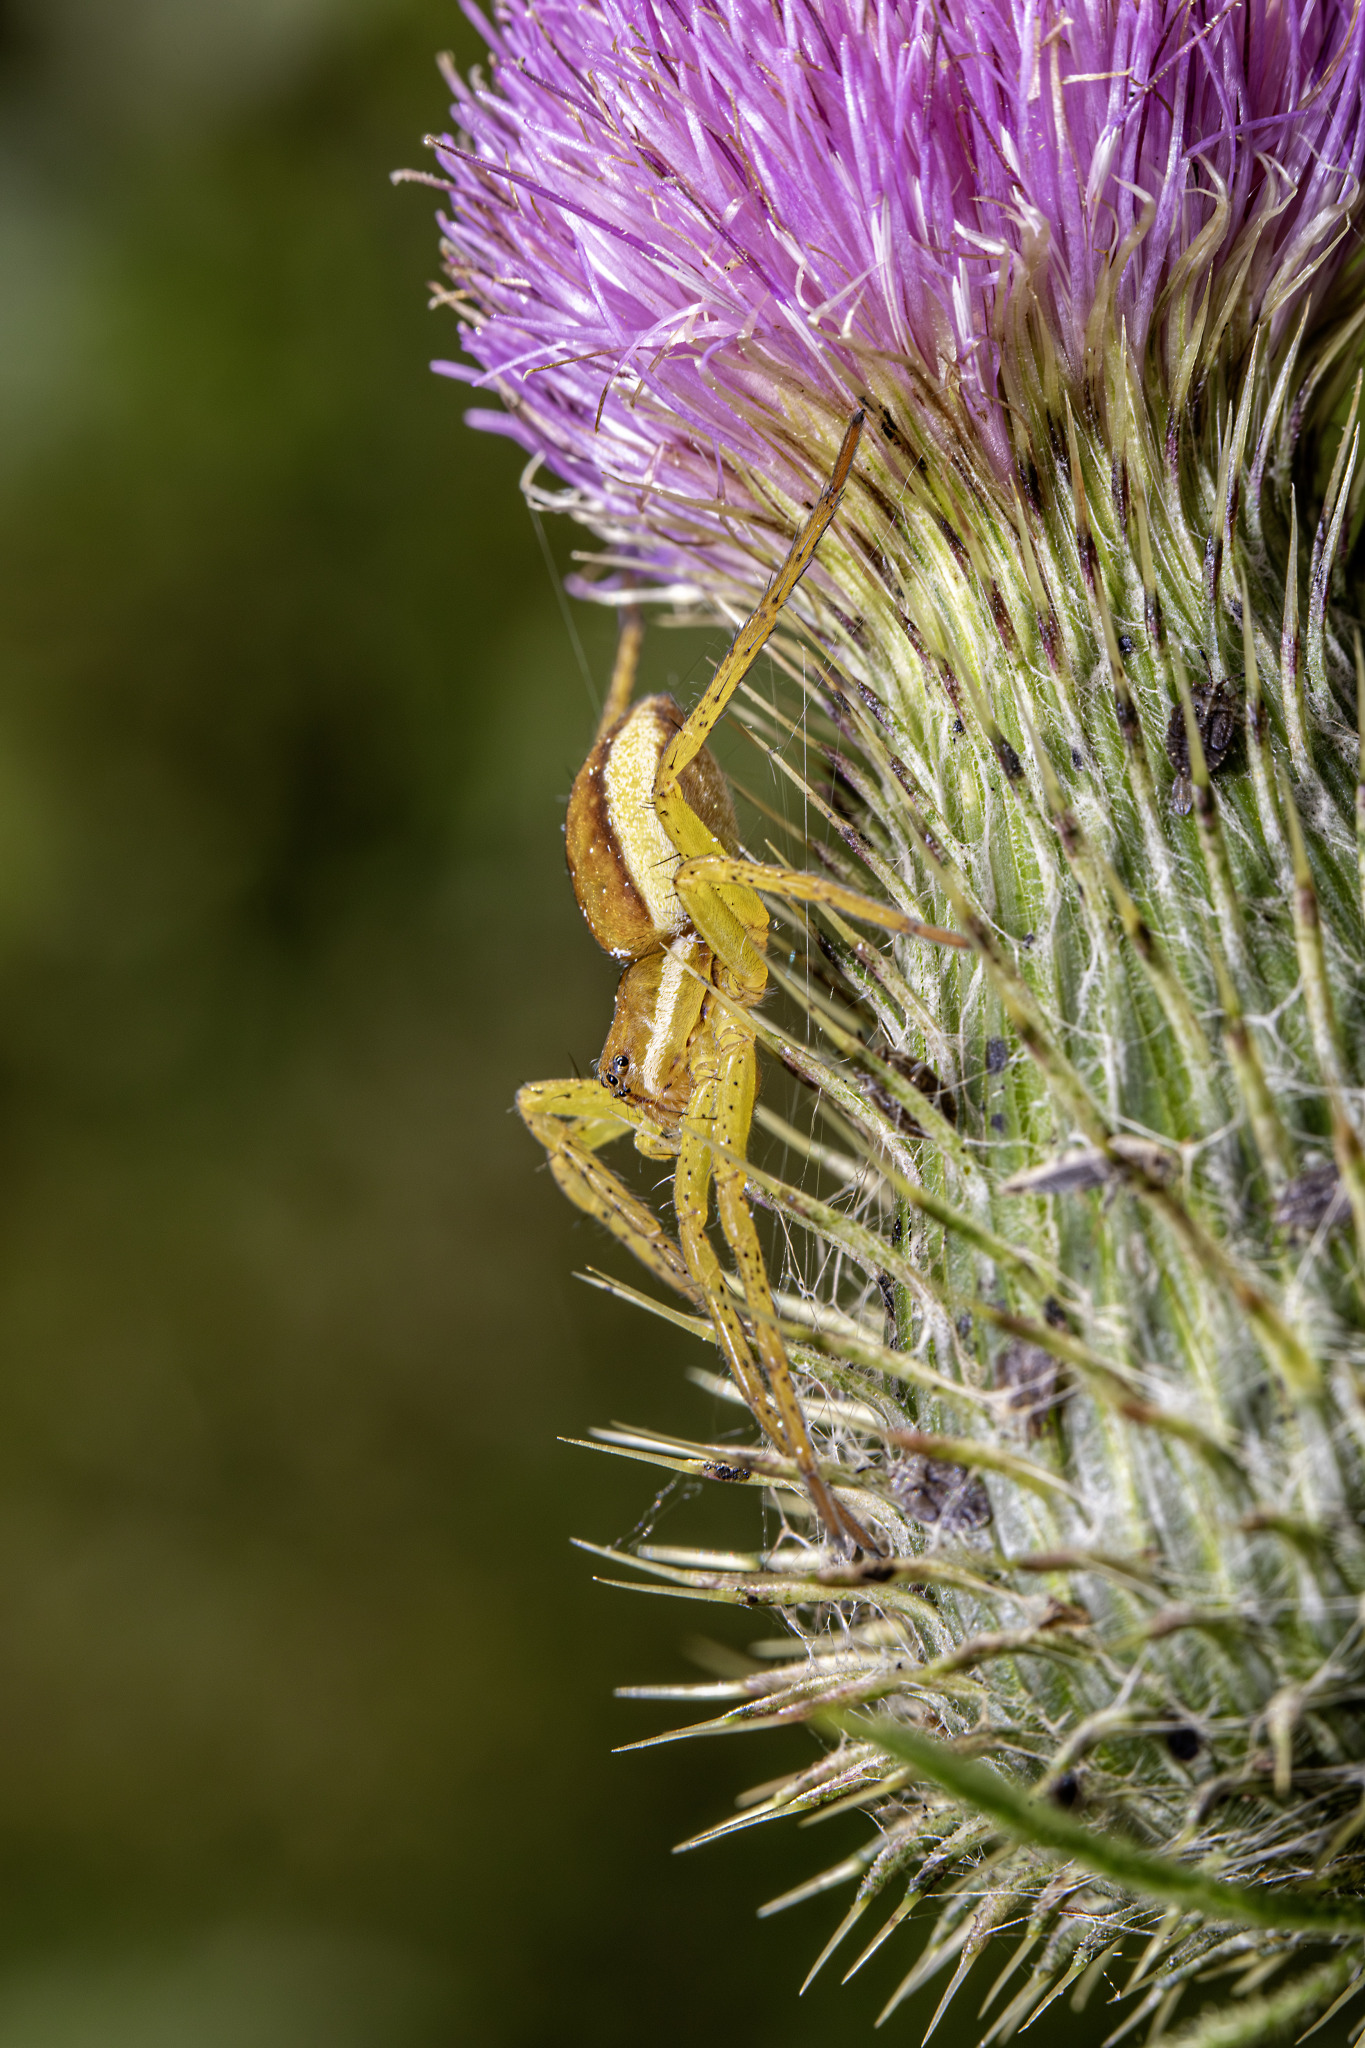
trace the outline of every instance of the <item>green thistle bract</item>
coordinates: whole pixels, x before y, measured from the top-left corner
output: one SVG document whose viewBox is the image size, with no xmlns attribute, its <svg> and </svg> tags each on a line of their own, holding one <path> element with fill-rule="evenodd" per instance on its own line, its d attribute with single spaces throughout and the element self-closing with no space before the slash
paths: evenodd
<svg viewBox="0 0 1365 2048">
<path fill-rule="evenodd" d="M 798 771 L 772 706 L 742 710 L 825 838 L 784 854 L 971 939 L 969 952 L 867 939 L 834 912 L 775 910 L 803 962 L 771 973 L 815 1028 L 797 1036 L 761 1015 L 759 1041 L 814 1091 L 809 1131 L 759 1112 L 798 1165 L 749 1180 L 801 1250 L 777 1301 L 826 1478 L 890 1554 L 848 1562 L 824 1548 L 792 1469 L 770 1451 L 617 1435 L 615 1446 L 682 1472 L 763 1486 L 781 1511 L 776 1538 L 742 1559 L 648 1549 L 616 1560 L 716 1599 L 781 1610 L 792 1654 L 699 1692 L 721 1730 L 809 1718 L 828 1738 L 817 1762 L 727 1826 L 848 1803 L 876 1821 L 866 1847 L 792 1898 L 847 1880 L 855 1895 L 826 1955 L 877 1907 L 875 1947 L 917 1902 L 940 1903 L 928 1942 L 891 2004 L 944 1971 L 950 1995 L 996 1931 L 1023 1942 L 985 2024 L 1000 2039 L 1120 1958 L 1132 2022 L 1165 2031 L 1185 1988 L 1222 1967 L 1246 1996 L 1194 2019 L 1187 2039 L 1234 2044 L 1305 2026 L 1365 1983 L 1365 783 L 1360 772 L 1365 676 L 1356 628 L 1365 468 L 1357 461 L 1365 312 L 1357 182 L 1365 140 L 1365 20 L 1346 6 L 1093 1 L 1076 11 L 1008 4 L 507 2 L 488 31 L 492 79 L 454 86 L 459 137 L 437 140 L 448 273 L 470 364 L 440 366 L 501 398 L 479 422 L 512 434 L 565 481 L 560 504 L 606 542 L 581 590 L 736 621 L 750 609 L 825 476 L 854 405 L 869 422 L 840 512 L 772 647 L 806 741 Z"/>
</svg>

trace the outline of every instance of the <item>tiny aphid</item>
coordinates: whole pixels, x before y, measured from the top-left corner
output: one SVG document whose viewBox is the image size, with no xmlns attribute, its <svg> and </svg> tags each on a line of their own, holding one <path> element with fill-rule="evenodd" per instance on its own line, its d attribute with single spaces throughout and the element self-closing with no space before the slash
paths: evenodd
<svg viewBox="0 0 1365 2048">
<path fill-rule="evenodd" d="M 914 1453 L 902 1459 L 892 1471 L 891 1483 L 893 1493 L 907 1515 L 924 1526 L 937 1527 L 944 1536 L 980 1529 L 991 1520 L 991 1500 L 979 1475 L 971 1469 L 936 1457 Z"/>
<path fill-rule="evenodd" d="M 1274 1208 L 1275 1221 L 1293 1236 L 1307 1236 L 1322 1228 L 1330 1228 L 1344 1221 L 1350 1215 L 1350 1201 L 1335 1163 L 1325 1162 L 1308 1167 L 1281 1189 Z"/>
<path fill-rule="evenodd" d="M 958 1107 L 955 1092 L 943 1084 L 934 1070 L 928 1063 L 904 1051 L 878 1047 L 877 1053 L 880 1060 L 925 1097 L 949 1124 L 957 1125 Z M 905 1136 L 923 1136 L 923 1130 L 909 1109 L 871 1073 L 855 1077 L 859 1088 Z"/>
<path fill-rule="evenodd" d="M 1013 1340 L 1002 1349 L 995 1362 L 994 1381 L 996 1388 L 1005 1395 L 1007 1408 L 1024 1421 L 1030 1436 L 1042 1433 L 1048 1414 L 1058 1405 L 1060 1370 L 1057 1358 L 1040 1346 L 1020 1340 Z"/>
<path fill-rule="evenodd" d="M 1211 775 L 1221 766 L 1235 738 L 1238 716 L 1233 696 L 1225 683 L 1210 681 L 1190 689 L 1191 700 L 1206 766 Z M 1177 701 L 1170 714 L 1165 741 L 1168 758 L 1176 772 L 1171 794 L 1171 807 L 1179 815 L 1188 815 L 1193 803 L 1189 738 L 1183 702 Z"/>
<path fill-rule="evenodd" d="M 787 557 L 690 715 L 661 695 L 631 703 L 640 639 L 639 621 L 627 617 L 604 718 L 570 798 L 565 840 L 575 892 L 597 943 L 624 963 L 610 1032 L 593 1079 L 528 1083 L 517 1104 L 565 1194 L 703 1312 L 752 1413 L 779 1454 L 793 1462 L 828 1533 L 840 1545 L 878 1547 L 829 1486 L 817 1463 L 793 1381 L 758 1235 L 746 1199 L 746 1158 L 757 1077 L 753 1010 L 765 993 L 768 916 L 757 890 L 788 900 L 821 902 L 900 934 L 960 947 L 960 936 L 921 923 L 823 877 L 753 863 L 742 857 L 728 785 L 705 744 L 771 633 L 837 509 L 858 447 L 863 415 L 851 421 L 829 483 L 797 533 Z M 602 1145 L 629 1133 L 645 1157 L 676 1160 L 673 1183 L 677 1239 L 597 1156 Z M 713 1190 L 719 1227 L 735 1264 L 739 1298 L 728 1282 L 709 1234 Z"/>
</svg>

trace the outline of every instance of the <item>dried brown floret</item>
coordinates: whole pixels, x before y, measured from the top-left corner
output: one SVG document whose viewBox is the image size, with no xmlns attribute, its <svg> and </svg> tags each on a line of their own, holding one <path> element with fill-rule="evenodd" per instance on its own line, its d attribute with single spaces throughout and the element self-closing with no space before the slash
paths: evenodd
<svg viewBox="0 0 1365 2048">
<path fill-rule="evenodd" d="M 1104 1185 L 1114 1176 L 1113 1161 L 1096 1149 L 1086 1147 L 1069 1152 L 1013 1175 L 1000 1186 L 1000 1193 L 1007 1196 L 1030 1194 L 1042 1196 L 1090 1192 Z"/>
<path fill-rule="evenodd" d="M 1091 1192 L 1117 1177 L 1125 1166 L 1134 1169 L 1147 1180 L 1163 1187 L 1175 1177 L 1179 1164 L 1177 1155 L 1168 1147 L 1154 1141 L 1120 1134 L 1110 1140 L 1108 1153 L 1086 1146 L 1075 1148 L 1039 1165 L 1019 1171 L 1000 1186 L 1003 1195 L 1053 1195 Z"/>
</svg>

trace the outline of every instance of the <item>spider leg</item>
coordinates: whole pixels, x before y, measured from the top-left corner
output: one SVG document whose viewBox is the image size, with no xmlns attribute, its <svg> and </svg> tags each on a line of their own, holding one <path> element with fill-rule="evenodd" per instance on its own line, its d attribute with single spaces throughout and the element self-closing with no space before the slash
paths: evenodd
<svg viewBox="0 0 1365 2048">
<path fill-rule="evenodd" d="M 685 860 L 726 857 L 726 849 L 689 805 L 679 784 L 682 773 L 699 754 L 770 635 L 835 514 L 852 466 L 864 420 L 860 411 L 850 419 L 830 480 L 797 532 L 787 556 L 749 619 L 741 626 L 706 691 L 663 753 L 655 781 L 654 808 L 672 843 Z M 741 987 L 755 995 L 765 986 L 760 943 L 768 918 L 755 892 L 741 883 L 697 877 L 684 899 L 690 918 Z"/>
<path fill-rule="evenodd" d="M 560 1188 L 577 1207 L 603 1225 L 655 1276 L 700 1305 L 703 1291 L 676 1243 L 668 1236 L 646 1203 L 633 1193 L 596 1154 L 600 1146 L 631 1133 L 644 1136 L 651 1149 L 671 1153 L 672 1148 L 640 1108 L 619 1101 L 596 1079 L 528 1083 L 517 1092 L 517 1108 L 528 1128 L 546 1151 L 550 1170 Z"/>
<path fill-rule="evenodd" d="M 596 1155 L 598 1147 L 631 1133 L 655 1156 L 670 1156 L 677 1148 L 638 1105 L 616 1099 L 597 1079 L 529 1083 L 517 1093 L 517 1110 L 546 1152 L 552 1176 L 574 1205 L 605 1227 L 655 1276 L 707 1311 L 721 1349 L 753 1415 L 782 1455 L 799 1460 L 757 1366 L 715 1253 L 705 1234 L 710 1176 L 710 1152 L 697 1133 L 684 1130 L 674 1191 L 683 1249 L 667 1235 L 650 1209 Z"/>
<path fill-rule="evenodd" d="M 753 1035 L 744 1018 L 716 1007 L 710 1012 L 711 1060 L 699 1056 L 693 1066 L 701 1081 L 684 1125 L 675 1192 L 683 1253 L 707 1292 L 707 1304 L 742 1392 L 775 1445 L 796 1464 L 819 1516 L 831 1536 L 876 1552 L 878 1544 L 831 1494 L 819 1470 L 786 1355 L 761 1246 L 745 1196 L 744 1159 L 757 1083 Z M 710 1181 L 714 1180 L 719 1223 L 735 1262 L 762 1367 L 759 1377 L 705 1231 Z M 750 1389 L 751 1379 L 765 1396 L 761 1408 Z M 742 1371 L 731 1348 L 736 1339 L 742 1347 Z"/>
<path fill-rule="evenodd" d="M 776 626 L 780 613 L 812 560 L 819 542 L 836 513 L 860 439 L 864 416 L 859 410 L 849 422 L 831 477 L 812 511 L 799 527 L 788 554 L 751 616 L 740 628 L 701 699 L 664 753 L 656 782 L 656 803 L 676 796 L 680 773 L 700 752 L 736 690 Z M 666 816 L 665 826 L 674 837 Z"/>
<path fill-rule="evenodd" d="M 706 1233 L 713 1159 L 702 1126 L 689 1119 L 683 1130 L 674 1187 L 674 1201 L 683 1256 L 702 1293 L 722 1353 L 753 1416 L 780 1454 L 800 1464 L 798 1444 L 791 1439 L 783 1413 L 770 1395 L 756 1363 L 718 1259 Z"/>
<path fill-rule="evenodd" d="M 826 903 L 852 917 L 879 925 L 884 929 L 941 945 L 964 949 L 971 942 L 961 935 L 918 920 L 901 911 L 840 884 L 830 878 L 723 855 L 685 859 L 676 871 L 675 882 L 679 894 L 690 909 L 697 884 L 738 882 L 787 900 Z"/>
</svg>

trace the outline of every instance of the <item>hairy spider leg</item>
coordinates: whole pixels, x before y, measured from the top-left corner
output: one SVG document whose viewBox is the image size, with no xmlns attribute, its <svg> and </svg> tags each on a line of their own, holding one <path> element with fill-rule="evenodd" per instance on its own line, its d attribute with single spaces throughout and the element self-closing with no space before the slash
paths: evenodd
<svg viewBox="0 0 1365 2048">
<path fill-rule="evenodd" d="M 632 1133 L 650 1132 L 650 1120 L 637 1106 L 618 1102 L 596 1078 L 531 1082 L 519 1089 L 516 1099 L 517 1112 L 545 1151 L 553 1178 L 573 1204 L 602 1224 L 657 1277 L 700 1304 L 701 1292 L 678 1248 L 651 1211 L 596 1155 L 598 1147 Z"/>
<path fill-rule="evenodd" d="M 648 1207 L 595 1155 L 598 1147 L 629 1134 L 657 1139 L 659 1152 L 675 1150 L 639 1106 L 619 1102 L 595 1079 L 527 1083 L 517 1094 L 518 1111 L 546 1153 L 552 1176 L 574 1205 L 602 1225 L 645 1267 L 705 1311 L 745 1403 L 780 1455 L 791 1459 L 827 1529 L 868 1549 L 876 1547 L 861 1526 L 830 1494 L 820 1473 L 789 1372 L 759 1241 L 743 1195 L 745 1175 L 742 1163 L 751 1119 L 756 1070 L 751 1032 L 720 1013 L 720 1029 L 706 1032 L 698 1053 L 693 1099 L 681 1128 L 673 1192 L 682 1248 L 667 1236 Z M 722 1227 L 732 1250 L 767 1380 L 765 1384 L 706 1228 L 713 1182 Z"/>
<path fill-rule="evenodd" d="M 682 1249 L 688 1265 L 706 1290 L 707 1307 L 737 1381 L 769 1437 L 793 1459 L 819 1516 L 829 1532 L 871 1551 L 878 1546 L 852 1515 L 832 1497 L 821 1474 L 792 1379 L 759 1239 L 745 1197 L 745 1160 L 756 1087 L 755 1041 L 746 1019 L 712 1003 L 707 1013 L 705 1041 L 694 1060 L 696 1087 L 682 1130 L 674 1196 Z M 753 1361 L 706 1231 L 712 1183 L 722 1231 L 734 1257 L 775 1417 L 770 1421 L 755 1404 L 745 1382 Z M 737 1337 L 743 1346 L 745 1371 L 741 1371 L 731 1346 Z"/>
<path fill-rule="evenodd" d="M 771 634 L 837 511 L 861 436 L 864 416 L 860 410 L 851 417 L 832 473 L 813 510 L 799 528 L 787 556 L 749 619 L 740 627 L 708 687 L 663 754 L 654 784 L 655 811 L 682 859 L 727 858 L 727 850 L 687 803 L 679 778 L 698 755 Z M 756 1000 L 767 984 L 761 950 L 769 919 L 756 893 L 746 886 L 697 878 L 680 896 L 689 915 L 724 967 L 736 995 Z"/>
<path fill-rule="evenodd" d="M 826 877 L 734 857 L 709 855 L 683 861 L 676 872 L 674 884 L 685 903 L 697 883 L 738 883 L 788 900 L 821 903 L 892 932 L 959 949 L 971 943 L 960 934 L 920 921 L 893 907 L 877 901 Z"/>
<path fill-rule="evenodd" d="M 595 1155 L 598 1147 L 629 1134 L 649 1140 L 648 1156 L 672 1157 L 679 1149 L 638 1105 L 621 1103 L 596 1079 L 528 1083 L 517 1093 L 517 1110 L 546 1153 L 551 1172 L 561 1190 L 578 1208 L 608 1229 L 641 1264 L 708 1314 L 728 1363 L 747 1405 L 778 1451 L 800 1466 L 799 1447 L 788 1438 L 783 1418 L 764 1385 L 714 1251 L 704 1236 L 685 1253 L 664 1231 L 650 1209 Z M 679 1190 L 696 1185 L 696 1157 L 684 1167 L 680 1153 L 674 1188 L 675 1210 L 683 1231 L 688 1197 Z"/>
</svg>

